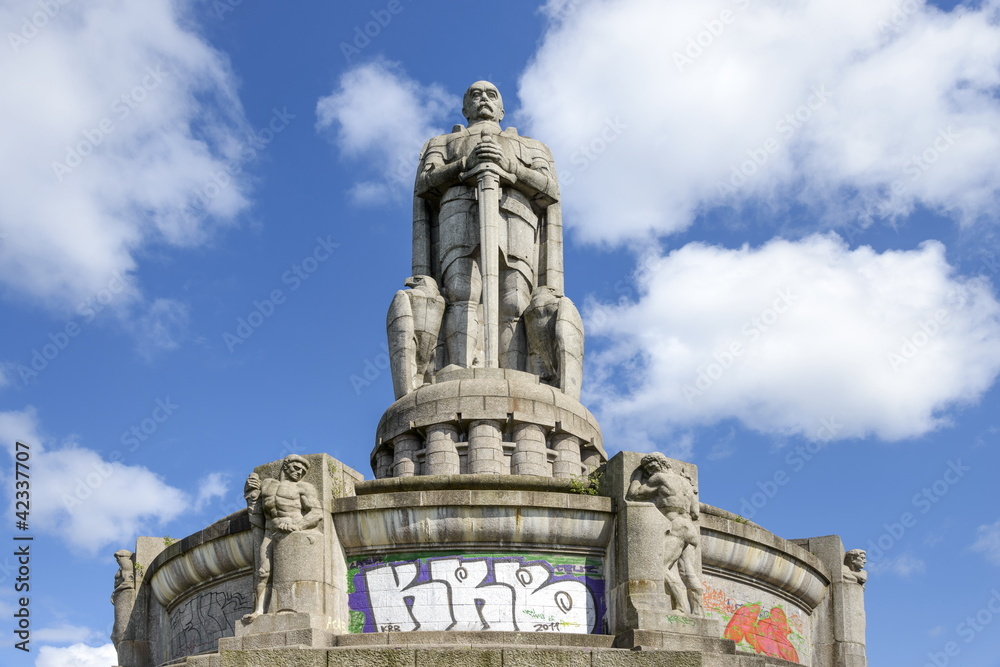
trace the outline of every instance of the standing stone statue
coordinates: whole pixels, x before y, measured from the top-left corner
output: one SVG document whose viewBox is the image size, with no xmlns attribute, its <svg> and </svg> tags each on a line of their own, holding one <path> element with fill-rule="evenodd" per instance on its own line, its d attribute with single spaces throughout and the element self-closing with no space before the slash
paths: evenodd
<svg viewBox="0 0 1000 667">
<path fill-rule="evenodd" d="M 700 530 L 698 526 L 700 507 L 697 491 L 689 477 L 674 472 L 670 463 L 662 453 L 654 452 L 643 457 L 638 468 L 633 473 L 626 496 L 627 500 L 652 502 L 666 518 L 669 526 L 664 537 L 664 556 L 663 560 L 665 587 L 672 599 L 674 609 L 683 613 L 701 617 L 703 613 L 702 597 L 703 591 L 699 569 Z"/>
<path fill-rule="evenodd" d="M 135 601 L 136 573 L 133 558 L 133 552 L 124 549 L 115 552 L 114 555 L 119 567 L 114 579 L 114 589 L 111 596 L 111 601 L 114 606 L 114 622 L 111 635 L 112 643 L 117 647 L 126 631 Z"/>
<path fill-rule="evenodd" d="M 269 597 L 275 545 L 290 534 L 311 531 L 322 521 L 322 506 L 315 488 L 311 483 L 301 481 L 309 468 L 309 462 L 301 456 L 289 455 L 283 461 L 278 478 L 261 479 L 255 472 L 250 475 L 245 483 L 245 497 L 247 501 L 253 533 L 258 547 L 255 555 L 256 577 L 256 601 L 254 611 L 245 617 L 248 621 L 265 612 Z"/>
<path fill-rule="evenodd" d="M 563 294 L 562 227 L 558 185 L 551 151 L 539 141 L 519 136 L 514 128 L 499 128 L 505 111 L 499 90 L 487 81 L 474 82 L 465 93 L 462 111 L 469 124 L 455 126 L 453 133 L 432 138 L 423 147 L 416 177 L 413 216 L 413 277 L 425 276 L 438 287 L 446 303 L 436 347 L 441 346 L 423 376 L 411 377 L 412 363 L 402 361 L 393 364 L 394 387 L 411 391 L 443 367 L 486 367 L 538 372 L 529 366 L 529 337 L 524 317 L 536 289 L 547 286 L 556 299 L 566 302 L 566 312 L 573 306 Z M 536 357 L 582 363 L 582 326 L 579 337 L 567 342 L 574 349 L 567 355 L 536 347 Z M 394 357 L 405 355 L 409 339 L 391 330 L 400 303 L 395 302 L 390 314 L 390 353 Z M 564 375 L 575 378 L 577 371 L 548 370 L 544 380 L 557 386 Z"/>
</svg>

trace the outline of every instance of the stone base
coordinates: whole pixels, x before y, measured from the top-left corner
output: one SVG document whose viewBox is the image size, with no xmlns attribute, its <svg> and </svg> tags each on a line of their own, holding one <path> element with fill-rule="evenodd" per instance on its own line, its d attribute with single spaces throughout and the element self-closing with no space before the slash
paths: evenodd
<svg viewBox="0 0 1000 667">
<path fill-rule="evenodd" d="M 234 637 L 219 638 L 219 650 L 240 650 L 296 646 L 297 647 L 329 647 L 337 644 L 333 619 L 310 614 L 290 613 L 264 614 L 251 619 L 236 621 Z"/>
<path fill-rule="evenodd" d="M 718 621 L 706 619 L 695 619 L 683 617 L 686 623 L 676 625 L 669 630 L 628 630 L 616 636 L 613 643 L 614 648 L 626 648 L 636 650 L 660 649 L 675 651 L 694 651 L 706 654 L 727 655 L 735 655 L 736 650 L 734 641 L 721 639 L 722 627 Z"/>
<path fill-rule="evenodd" d="M 742 654 L 702 654 L 697 652 L 643 648 L 639 650 L 530 645 L 489 647 L 452 645 L 415 647 L 383 646 L 342 648 L 225 650 L 217 654 L 193 656 L 173 667 L 330 667 L 464 667 L 472 665 L 478 667 L 793 667 L 793 663 L 778 659 Z"/>
<path fill-rule="evenodd" d="M 558 389 L 539 382 L 539 378 L 529 373 L 504 369 L 473 368 L 443 371 L 436 374 L 434 383 L 423 386 L 405 395 L 388 408 L 379 424 L 371 459 L 376 478 L 422 475 L 491 474 L 573 478 L 587 473 L 606 462 L 600 429 L 595 418 L 584 406 Z"/>
</svg>

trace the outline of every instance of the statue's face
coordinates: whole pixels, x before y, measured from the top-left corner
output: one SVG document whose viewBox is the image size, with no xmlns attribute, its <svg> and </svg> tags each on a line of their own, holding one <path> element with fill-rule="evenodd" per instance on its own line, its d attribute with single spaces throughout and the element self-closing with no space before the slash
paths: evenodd
<svg viewBox="0 0 1000 667">
<path fill-rule="evenodd" d="M 297 461 L 291 461 L 286 463 L 284 467 L 286 474 L 292 481 L 297 482 L 305 475 L 306 469 L 304 465 Z"/>
<path fill-rule="evenodd" d="M 650 475 L 668 470 L 670 467 L 669 463 L 656 459 L 649 459 L 642 464 L 645 471 Z"/>
<path fill-rule="evenodd" d="M 866 553 L 862 552 L 854 555 L 854 564 L 857 570 L 863 569 L 866 564 L 867 556 L 866 558 Z"/>
<path fill-rule="evenodd" d="M 480 81 L 471 85 L 465 94 L 463 102 L 463 114 L 469 123 L 480 121 L 489 121 L 498 122 L 504 117 L 503 101 L 497 88 L 491 83 L 484 81 Z"/>
</svg>

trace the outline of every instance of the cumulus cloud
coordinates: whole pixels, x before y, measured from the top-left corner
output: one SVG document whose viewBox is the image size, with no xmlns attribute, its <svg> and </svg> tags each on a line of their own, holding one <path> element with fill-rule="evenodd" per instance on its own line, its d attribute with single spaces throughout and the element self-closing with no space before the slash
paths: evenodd
<svg viewBox="0 0 1000 667">
<path fill-rule="evenodd" d="M 651 449 L 679 430 L 732 418 L 759 432 L 827 440 L 874 435 L 888 441 L 916 437 L 948 423 L 948 408 L 976 401 L 1000 373 L 1000 307 L 987 280 L 955 278 L 940 243 L 928 241 L 915 250 L 877 253 L 865 246 L 852 251 L 834 234 L 794 242 L 778 239 L 756 248 L 731 249 L 692 243 L 665 256 L 652 255 L 635 277 L 639 297 L 614 304 L 588 303 L 584 309 L 589 334 L 603 341 L 589 358 L 589 396 L 612 443 L 616 433 L 631 448 Z"/>
<path fill-rule="evenodd" d="M 0 204 L 0 284 L 8 295 L 63 311 L 82 310 L 117 280 L 126 287 L 113 298 L 116 305 L 146 311 L 145 299 L 133 278 L 138 266 L 137 253 L 151 244 L 194 246 L 247 206 L 245 177 L 232 175 L 233 167 L 248 157 L 240 137 L 246 126 L 227 60 L 187 26 L 186 3 L 157 0 L 137 3 L 97 0 L 81 3 L 53 3 L 49 19 L 34 0 L 12 0 L 0 8 L 2 24 L 14 27 L 5 37 L 7 53 L 0 61 L 0 85 L 11 93 L 0 109 L 0 125 L 11 130 L 0 134 L 0 178 L 6 186 Z M 159 320 L 166 314 L 154 307 L 146 319 Z"/>
<path fill-rule="evenodd" d="M 977 533 L 977 538 L 972 547 L 974 551 L 982 553 L 987 560 L 996 565 L 1000 565 L 1000 520 L 995 523 L 979 526 Z"/>
<path fill-rule="evenodd" d="M 1000 34 L 996 0 L 944 12 L 917 0 L 720 0 L 552 0 L 547 6 L 550 24 L 537 53 L 520 80 L 521 126 L 553 147 L 563 181 L 568 223 L 589 240 L 623 242 L 684 230 L 701 213 L 717 207 L 805 205 L 832 224 L 904 216 L 918 204 L 964 221 L 994 216 L 1000 193 L 1000 100 L 994 95 L 1000 80 Z"/>
<path fill-rule="evenodd" d="M 90 640 L 99 640 L 106 637 L 105 632 L 84 626 L 75 626 L 67 623 L 63 623 L 57 626 L 40 628 L 33 631 L 31 638 L 41 643 L 63 644 L 68 643 L 81 643 Z"/>
<path fill-rule="evenodd" d="M 117 654 L 113 645 L 109 643 L 96 647 L 89 646 L 81 643 L 62 648 L 47 646 L 40 647 L 34 667 L 106 667 L 117 663 Z"/>
<path fill-rule="evenodd" d="M 98 452 L 80 446 L 71 440 L 51 448 L 45 445 L 34 408 L 19 411 L 0 412 L 0 441 L 5 443 L 13 460 L 15 453 L 15 441 L 26 443 L 31 449 L 32 485 L 32 527 L 59 537 L 76 549 L 92 554 L 108 545 L 122 545 L 155 522 L 165 523 L 181 515 L 190 505 L 190 500 L 184 492 L 167 484 L 147 468 L 104 459 Z M 14 481 L 8 476 L 8 485 Z"/>
<path fill-rule="evenodd" d="M 408 77 L 397 64 L 379 60 L 352 68 L 343 74 L 335 91 L 319 100 L 317 106 L 317 129 L 327 134 L 345 158 L 368 163 L 365 172 L 380 180 L 363 180 L 352 186 L 351 195 L 358 204 L 376 204 L 390 198 L 400 198 L 411 193 L 421 147 L 428 138 L 444 133 L 444 124 L 461 105 L 460 99 L 434 84 L 425 86 Z"/>
<path fill-rule="evenodd" d="M 223 473 L 216 472 L 209 474 L 200 480 L 194 504 L 195 511 L 201 510 L 204 507 L 214 498 L 224 498 L 229 488 L 229 476 Z"/>
</svg>

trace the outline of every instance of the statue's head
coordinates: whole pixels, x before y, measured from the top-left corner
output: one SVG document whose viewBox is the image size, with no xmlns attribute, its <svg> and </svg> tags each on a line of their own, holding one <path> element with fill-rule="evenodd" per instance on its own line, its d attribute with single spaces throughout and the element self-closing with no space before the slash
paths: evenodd
<svg viewBox="0 0 1000 667">
<path fill-rule="evenodd" d="M 290 479 L 295 482 L 299 481 L 305 475 L 309 468 L 310 464 L 304 457 L 292 454 L 288 456 L 283 460 L 282 467 L 282 472 Z"/>
<path fill-rule="evenodd" d="M 652 474 L 659 472 L 664 472 L 671 469 L 671 465 L 665 456 L 661 453 L 657 452 L 653 452 L 644 456 L 639 463 L 647 473 Z"/>
<path fill-rule="evenodd" d="M 865 551 L 861 549 L 853 549 L 846 552 L 844 563 L 851 571 L 858 572 L 864 568 L 866 564 L 867 556 Z"/>
<path fill-rule="evenodd" d="M 437 290 L 437 282 L 432 276 L 419 274 L 408 277 L 404 282 L 404 285 L 411 288 L 425 288 Z"/>
<path fill-rule="evenodd" d="M 485 81 L 477 81 L 470 86 L 465 93 L 463 100 L 463 114 L 469 124 L 481 121 L 490 121 L 498 123 L 503 119 L 504 115 L 503 101 L 498 89 L 492 83 Z"/>
<path fill-rule="evenodd" d="M 128 550 L 122 549 L 114 553 L 114 556 L 117 561 L 120 567 L 124 567 L 126 563 L 130 563 L 133 553 Z"/>
</svg>

